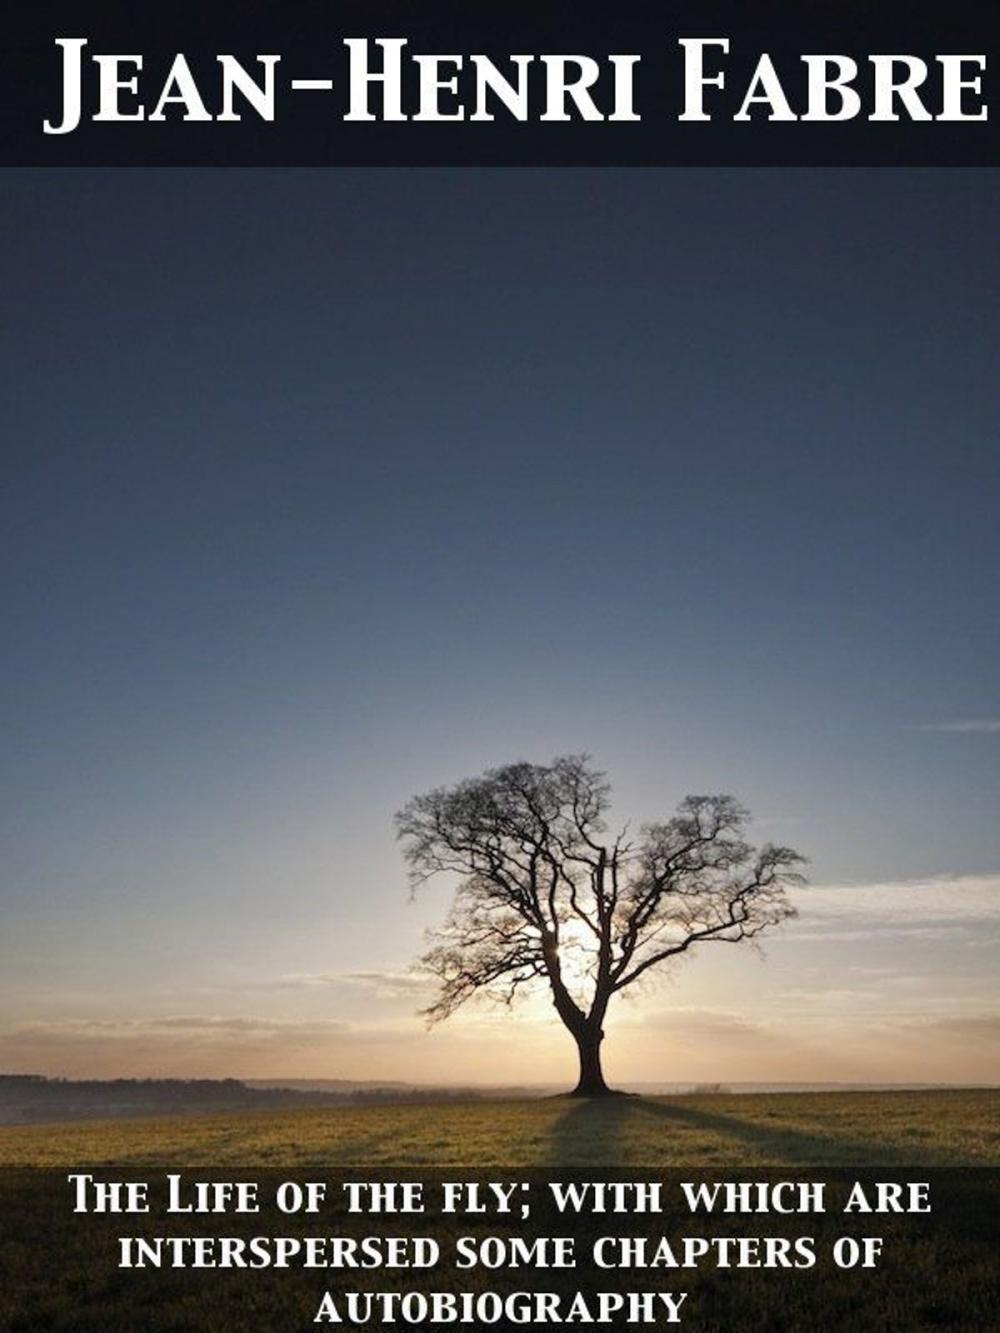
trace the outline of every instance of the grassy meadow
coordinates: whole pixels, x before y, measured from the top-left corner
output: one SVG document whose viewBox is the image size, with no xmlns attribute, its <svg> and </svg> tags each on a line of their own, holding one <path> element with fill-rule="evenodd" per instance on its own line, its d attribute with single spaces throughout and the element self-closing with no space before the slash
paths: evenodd
<svg viewBox="0 0 1000 1333">
<path fill-rule="evenodd" d="M 1000 1092 L 986 1090 L 917 1092 L 685 1096 L 581 1102 L 570 1099 L 387 1106 L 86 1122 L 0 1128 L 0 1328 L 7 1333 L 302 1333 L 313 1326 L 324 1291 L 445 1292 L 548 1291 L 677 1291 L 687 1293 L 681 1326 L 693 1333 L 814 1333 L 934 1330 L 979 1333 L 1000 1329 L 995 1236 L 1000 1153 Z M 434 1271 L 309 1269 L 118 1268 L 118 1236 L 400 1236 L 435 1235 L 449 1256 L 459 1236 L 574 1236 L 584 1258 L 575 1270 L 456 1271 L 450 1257 Z M 161 1181 L 164 1172 L 181 1171 L 190 1179 L 255 1179 L 265 1199 L 281 1180 L 325 1180 L 335 1201 L 320 1217 L 286 1216 L 271 1208 L 251 1217 L 130 1216 L 73 1214 L 66 1174 L 86 1170 L 104 1179 Z M 591 1244 L 602 1235 L 775 1237 L 813 1234 L 819 1261 L 812 1270 L 716 1268 L 712 1263 L 664 1269 L 588 1267 Z M 532 1220 L 428 1213 L 420 1217 L 348 1216 L 336 1181 L 420 1179 L 431 1194 L 440 1180 L 531 1180 Z M 834 1202 L 823 1216 L 693 1216 L 681 1205 L 676 1180 L 825 1180 Z M 562 1215 L 546 1203 L 547 1179 L 604 1180 L 632 1177 L 663 1180 L 671 1201 L 655 1216 Z M 935 1202 L 932 1216 L 844 1217 L 841 1204 L 853 1180 L 927 1179 Z M 831 1261 L 832 1245 L 841 1234 L 883 1236 L 885 1252 L 876 1268 L 842 1271 Z"/>
<path fill-rule="evenodd" d="M 309 1166 L 436 1167 L 508 1166 L 513 1168 L 595 1166 L 728 1169 L 789 1164 L 836 1167 L 891 1166 L 1000 1166 L 1000 1090 L 918 1091 L 681 1096 L 657 1098 L 617 1097 L 601 1101 L 577 1101 L 569 1098 L 321 1109 L 102 1121 L 0 1128 L 0 1166 L 121 1165 L 294 1168 Z"/>
</svg>

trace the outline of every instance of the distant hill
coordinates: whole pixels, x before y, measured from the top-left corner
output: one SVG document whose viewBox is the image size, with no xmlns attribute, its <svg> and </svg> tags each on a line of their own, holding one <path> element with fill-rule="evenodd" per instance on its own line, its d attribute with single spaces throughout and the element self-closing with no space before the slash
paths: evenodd
<svg viewBox="0 0 1000 1333">
<path fill-rule="evenodd" d="M 391 1080 L 307 1079 L 141 1079 L 73 1080 L 33 1075 L 0 1074 L 0 1124 L 38 1124 L 90 1119 L 108 1119 L 166 1115 L 439 1102 L 539 1099 L 566 1090 L 561 1085 L 474 1085 L 460 1086 L 418 1085 Z M 774 1083 L 759 1082 L 697 1083 L 689 1082 L 640 1082 L 625 1085 L 625 1090 L 648 1096 L 687 1094 L 714 1095 L 798 1092 L 912 1091 L 942 1086 L 925 1084 Z"/>
<path fill-rule="evenodd" d="M 234 1079 L 147 1079 L 71 1080 L 31 1075 L 0 1075 L 0 1124 L 23 1124 L 165 1115 L 362 1105 L 369 1103 L 470 1100 L 480 1095 L 469 1089 L 417 1088 L 403 1084 L 355 1083 L 346 1080 L 294 1081 L 292 1085 L 262 1081 L 246 1082 Z"/>
<path fill-rule="evenodd" d="M 311 1079 L 245 1079 L 241 1081 L 249 1088 L 266 1089 L 286 1088 L 298 1091 L 344 1093 L 367 1090 L 411 1089 L 414 1085 L 398 1080 L 357 1080 L 330 1078 Z"/>
</svg>

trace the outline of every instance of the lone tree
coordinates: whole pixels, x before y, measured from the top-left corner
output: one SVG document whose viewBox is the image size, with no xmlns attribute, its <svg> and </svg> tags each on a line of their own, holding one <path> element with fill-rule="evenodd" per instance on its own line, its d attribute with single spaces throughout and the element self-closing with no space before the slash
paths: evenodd
<svg viewBox="0 0 1000 1333">
<path fill-rule="evenodd" d="M 488 770 L 480 777 L 414 797 L 396 817 L 414 890 L 440 872 L 460 876 L 451 912 L 421 964 L 439 980 L 438 996 L 426 1013 L 432 1022 L 445 1019 L 478 992 L 509 1004 L 522 989 L 536 982 L 548 985 L 556 1012 L 574 1039 L 580 1057 L 576 1096 L 608 1094 L 601 1063 L 604 1019 L 612 997 L 701 943 L 748 941 L 794 914 L 784 886 L 805 882 L 797 869 L 805 860 L 791 848 L 767 844 L 756 850 L 743 837 L 749 814 L 731 796 L 687 796 L 669 820 L 645 825 L 631 841 L 626 827 L 610 840 L 605 829 L 611 787 L 585 756 L 565 756 L 543 766 L 522 762 Z"/>
</svg>

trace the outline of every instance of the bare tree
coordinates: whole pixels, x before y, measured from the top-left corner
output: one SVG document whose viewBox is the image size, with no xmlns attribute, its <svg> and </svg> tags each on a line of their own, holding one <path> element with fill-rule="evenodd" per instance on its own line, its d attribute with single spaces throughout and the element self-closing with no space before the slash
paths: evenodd
<svg viewBox="0 0 1000 1333">
<path fill-rule="evenodd" d="M 522 762 L 489 770 L 480 777 L 414 797 L 396 817 L 414 890 L 440 872 L 459 876 L 453 907 L 421 963 L 439 982 L 438 998 L 426 1012 L 432 1022 L 445 1019 L 474 994 L 482 993 L 508 1003 L 533 983 L 546 984 L 559 1017 L 575 1040 L 579 1056 L 578 1096 L 607 1094 L 601 1063 L 604 1019 L 612 997 L 701 943 L 748 941 L 794 914 L 783 889 L 805 881 L 797 869 L 805 860 L 790 848 L 767 844 L 756 850 L 742 836 L 750 816 L 731 796 L 687 796 L 669 820 L 644 826 L 632 840 L 626 827 L 611 840 L 605 831 L 611 787 L 585 756 L 566 756 L 543 766 Z"/>
</svg>

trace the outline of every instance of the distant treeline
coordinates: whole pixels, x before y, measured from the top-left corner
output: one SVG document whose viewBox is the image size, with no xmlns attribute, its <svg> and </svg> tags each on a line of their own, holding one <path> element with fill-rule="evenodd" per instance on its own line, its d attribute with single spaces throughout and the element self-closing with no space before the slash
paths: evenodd
<svg viewBox="0 0 1000 1333">
<path fill-rule="evenodd" d="M 397 1085 L 353 1087 L 333 1090 L 301 1090 L 296 1088 L 251 1086 L 238 1079 L 142 1079 L 74 1080 L 33 1075 L 0 1075 L 0 1124 L 39 1123 L 81 1119 L 261 1109 L 464 1100 L 480 1095 L 470 1089 L 421 1089 Z"/>
</svg>

